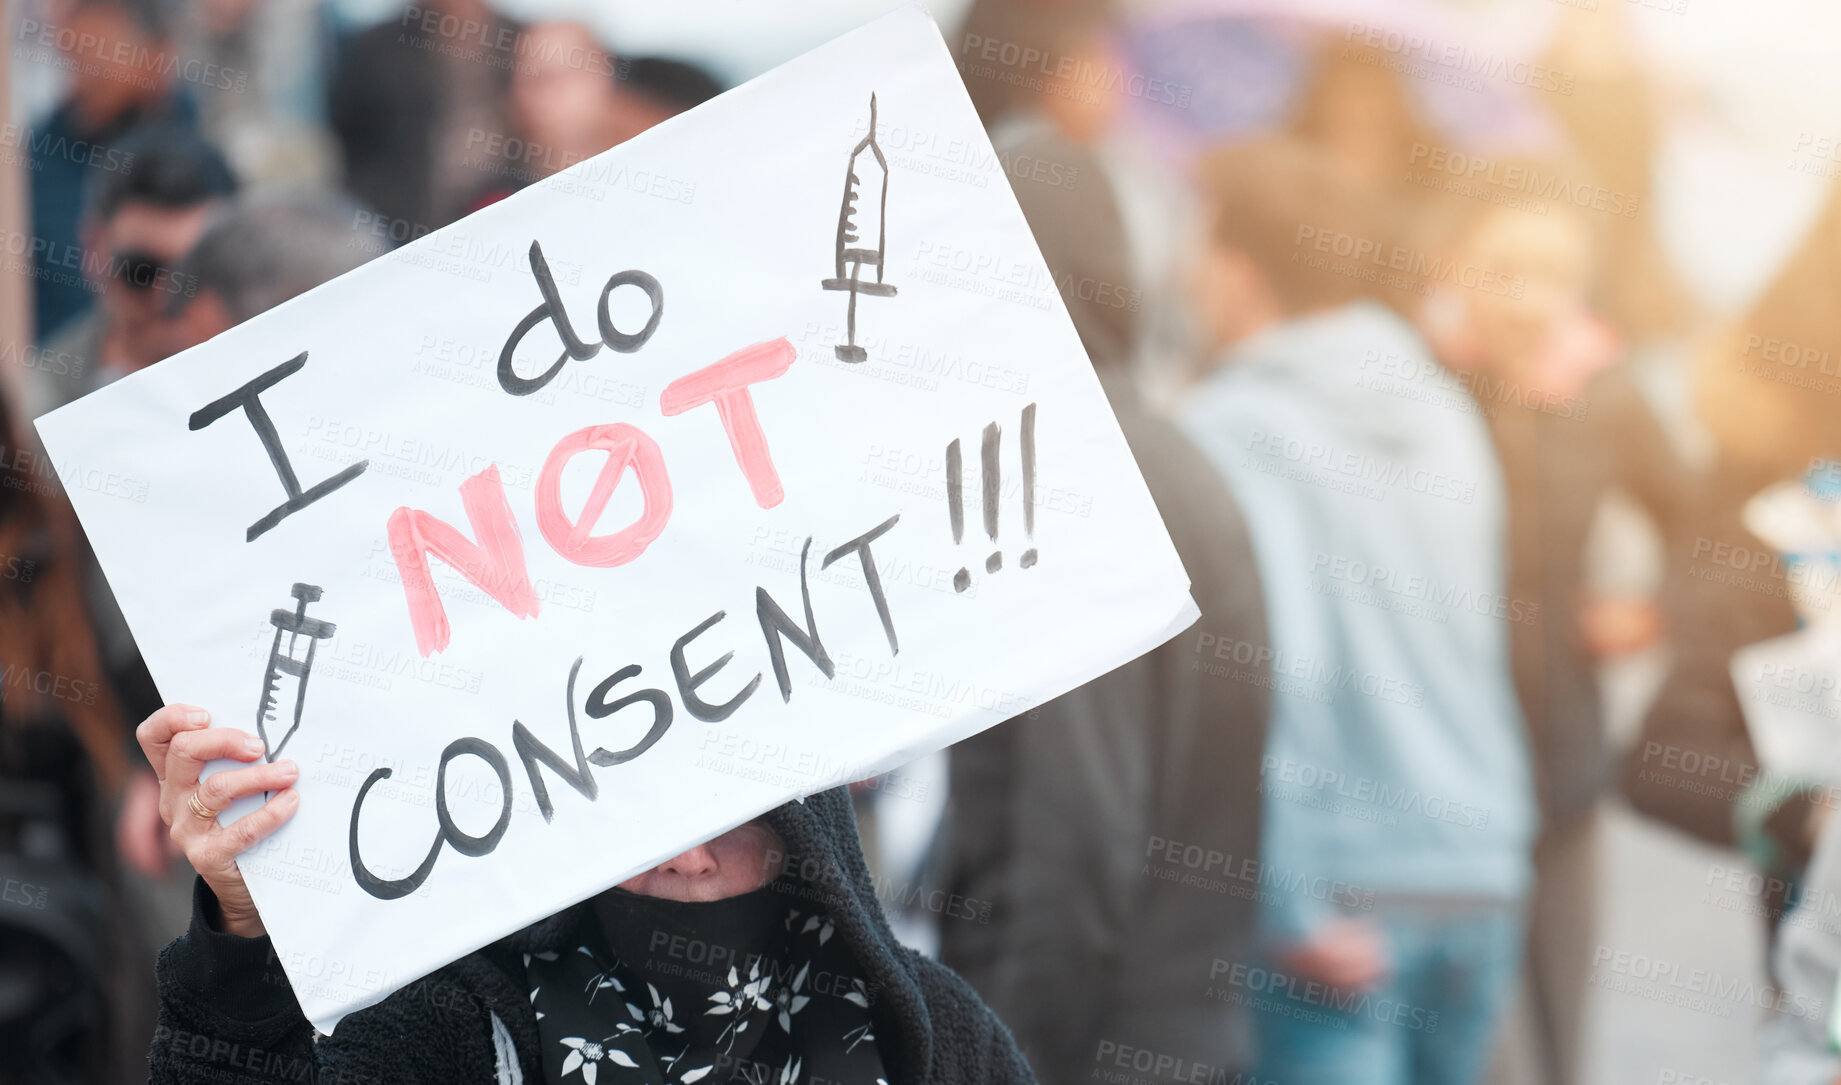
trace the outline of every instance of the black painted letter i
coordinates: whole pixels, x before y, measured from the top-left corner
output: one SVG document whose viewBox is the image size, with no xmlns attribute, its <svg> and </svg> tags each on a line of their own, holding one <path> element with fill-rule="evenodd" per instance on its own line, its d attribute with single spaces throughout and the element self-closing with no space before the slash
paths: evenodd
<svg viewBox="0 0 1841 1085">
<path fill-rule="evenodd" d="M 243 409 L 269 457 L 288 496 L 286 501 L 259 519 L 247 529 L 246 541 L 252 541 L 278 524 L 283 519 L 353 480 L 367 468 L 368 460 L 361 461 L 306 489 L 302 489 L 273 422 L 260 399 L 261 393 L 304 367 L 308 352 L 303 352 L 292 359 L 266 372 L 232 392 L 200 408 L 190 416 L 189 430 L 198 431 L 239 408 Z"/>
</svg>

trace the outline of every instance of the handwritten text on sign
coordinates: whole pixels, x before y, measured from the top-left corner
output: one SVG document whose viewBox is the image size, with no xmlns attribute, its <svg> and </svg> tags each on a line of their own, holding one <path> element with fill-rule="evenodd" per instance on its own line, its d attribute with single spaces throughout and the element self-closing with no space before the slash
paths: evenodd
<svg viewBox="0 0 1841 1085">
<path fill-rule="evenodd" d="M 261 736 L 270 755 L 299 761 L 301 804 L 289 826 L 239 860 L 303 1010 L 322 1029 L 449 961 L 789 800 L 877 773 L 1031 708 L 1163 641 L 1192 616 L 1181 568 L 935 27 L 912 8 L 877 21 L 714 101 L 38 422 L 63 477 L 125 473 L 145 482 L 142 502 L 71 484 L 72 497 L 162 692 Z M 884 146 L 894 129 L 980 150 L 981 185 Z M 632 171 L 695 180 L 695 201 L 661 200 L 611 179 Z M 963 272 L 936 264 L 940 252 L 966 253 Z"/>
</svg>

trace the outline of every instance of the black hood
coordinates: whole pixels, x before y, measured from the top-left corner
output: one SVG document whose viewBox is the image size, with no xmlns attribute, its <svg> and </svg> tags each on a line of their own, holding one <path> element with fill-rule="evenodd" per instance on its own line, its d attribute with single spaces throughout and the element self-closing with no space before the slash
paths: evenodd
<svg viewBox="0 0 1841 1085">
<path fill-rule="evenodd" d="M 892 1081 L 927 1081 L 935 1078 L 933 1040 L 935 1031 L 916 955 L 898 943 L 882 910 L 861 846 L 848 789 L 839 787 L 782 805 L 763 818 L 785 842 L 782 882 L 816 908 L 822 908 L 853 955 L 869 988 L 877 993 L 872 1009 L 879 1049 Z M 508 971 L 517 967 L 508 955 L 567 948 L 570 935 L 586 918 L 592 903 L 584 901 L 506 938 L 485 952 Z"/>
</svg>

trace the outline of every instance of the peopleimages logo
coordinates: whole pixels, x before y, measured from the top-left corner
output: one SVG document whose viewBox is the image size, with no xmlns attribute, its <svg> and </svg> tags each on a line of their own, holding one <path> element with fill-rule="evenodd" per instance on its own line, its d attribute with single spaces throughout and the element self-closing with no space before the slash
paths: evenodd
<svg viewBox="0 0 1841 1085">
<path fill-rule="evenodd" d="M 1206 875 L 1218 874 L 1227 881 L 1282 892 L 1294 898 L 1305 897 L 1363 911 L 1372 910 L 1375 900 L 1375 890 L 1322 875 L 1283 870 L 1248 856 L 1238 856 L 1212 848 L 1153 835 L 1148 838 L 1144 856 L 1147 862 L 1145 872 L 1164 880 L 1216 891 L 1231 888 Z M 1276 905 L 1281 902 L 1271 894 L 1229 891 L 1229 894 Z M 1177 866 L 1192 873 L 1178 875 Z"/>
<path fill-rule="evenodd" d="M 1265 755 L 1260 762 L 1261 790 L 1282 799 L 1355 816 L 1370 810 L 1411 813 L 1460 827 L 1487 830 L 1491 812 L 1473 804 L 1368 777 L 1357 776 L 1295 760 Z M 1334 803 L 1333 798 L 1348 799 L 1363 806 L 1357 807 Z M 1306 801 L 1311 791 L 1325 802 Z M 1366 816 L 1362 820 L 1381 820 Z"/>
<path fill-rule="evenodd" d="M 180 80 L 203 87 L 243 94 L 250 84 L 250 72 L 182 56 L 179 52 L 162 46 L 150 46 L 133 37 L 117 38 L 26 18 L 21 20 L 15 37 L 23 44 L 15 49 L 15 57 L 89 75 L 148 88 L 163 80 Z M 38 47 L 36 56 L 27 47 Z"/>
<path fill-rule="evenodd" d="M 1696 562 L 1704 561 L 1731 569 L 1740 574 L 1782 582 L 1787 588 L 1782 594 L 1802 601 L 1819 603 L 1841 584 L 1841 576 L 1835 569 L 1813 561 L 1785 561 L 1783 555 L 1773 548 L 1761 546 L 1753 547 L 1703 536 L 1696 537 L 1690 554 Z M 1817 469 L 1828 461 L 1817 459 L 1811 461 L 1812 468 Z"/>
<path fill-rule="evenodd" d="M 1193 94 L 1191 87 L 1151 77 L 1114 65 L 975 34 L 966 34 L 963 42 L 959 67 L 967 75 L 990 78 L 998 74 L 988 65 L 995 65 L 1007 69 L 1000 81 L 1018 83 L 1028 89 L 1044 90 L 1046 80 L 1055 80 L 1180 108 L 1188 108 Z M 986 61 L 988 66 L 969 65 L 969 61 Z"/>
<path fill-rule="evenodd" d="M 1579 183 L 1533 165 L 1505 164 L 1494 158 L 1415 142 L 1409 156 L 1409 165 L 1531 196 L 1627 218 L 1634 217 L 1638 212 L 1640 197 L 1593 184 Z"/>
<path fill-rule="evenodd" d="M 1567 95 L 1572 95 L 1576 80 L 1573 75 L 1538 63 L 1510 59 L 1497 52 L 1484 52 L 1463 44 L 1351 21 L 1345 34 L 1345 43 L 1358 44 L 1389 54 L 1419 60 L 1462 75 L 1499 79 L 1515 85 Z"/>
<path fill-rule="evenodd" d="M 1285 460 L 1305 468 L 1324 471 L 1360 483 L 1371 483 L 1408 490 L 1413 493 L 1468 505 L 1474 503 L 1476 483 L 1424 468 L 1409 469 L 1406 463 L 1377 456 L 1366 451 L 1345 449 L 1318 441 L 1294 437 L 1281 433 L 1254 430 L 1249 433 L 1245 448 L 1249 454 L 1268 461 Z"/>
<path fill-rule="evenodd" d="M 1423 293 L 1432 284 L 1455 285 L 1485 293 L 1520 300 L 1527 286 L 1521 278 L 1405 246 L 1309 224 L 1300 224 L 1294 238 L 1293 262 L 1323 266 L 1370 281 Z M 1331 256 L 1348 261 L 1348 265 L 1326 265 L 1322 256 Z"/>
<path fill-rule="evenodd" d="M 1242 992 L 1255 996 L 1267 996 L 1281 1006 L 1285 1004 L 1328 1010 L 1343 1017 L 1367 1017 L 1377 1022 L 1429 1033 L 1437 1031 L 1440 1013 L 1371 992 L 1335 987 L 1321 981 L 1304 979 L 1281 971 L 1215 958 L 1211 966 L 1210 980 L 1224 978 L 1229 996 L 1226 1001 L 1241 1001 L 1230 996 Z M 1211 986 L 1210 994 L 1220 998 Z"/>
<path fill-rule="evenodd" d="M 1424 702 L 1425 690 L 1420 684 L 1370 671 L 1361 671 L 1335 663 L 1277 651 L 1267 646 L 1229 639 L 1224 640 L 1203 632 L 1199 637 L 1195 650 L 1198 655 L 1211 649 L 1217 658 L 1251 666 L 1257 671 L 1268 671 L 1273 677 L 1294 679 L 1307 684 L 1322 695 L 1310 699 L 1327 702 L 1331 693 L 1352 690 L 1365 696 L 1416 707 Z M 1200 670 L 1200 661 L 1193 661 L 1190 669 Z"/>
<path fill-rule="evenodd" d="M 1428 602 L 1453 611 L 1465 611 L 1521 624 L 1533 624 L 1538 618 L 1541 604 L 1512 598 L 1502 594 L 1468 588 L 1415 573 L 1406 573 L 1384 566 L 1316 550 L 1312 558 L 1312 573 L 1349 583 L 1379 589 L 1406 599 Z"/>
<path fill-rule="evenodd" d="M 1276 1081 L 1259 1078 L 1249 1073 L 1147 1048 L 1101 1039 L 1094 1057 L 1095 1067 L 1089 1076 L 1108 1085 L 1148 1085 L 1152 1082 L 1169 1082 L 1175 1085 L 1281 1085 Z"/>
<path fill-rule="evenodd" d="M 23 156 L 13 153 L 0 155 L 0 160 L 9 163 L 22 162 L 34 170 L 46 159 L 64 159 L 89 168 L 109 172 L 130 172 L 133 166 L 134 152 L 121 152 L 115 148 L 46 131 L 32 131 L 12 123 L 0 124 L 0 147 L 14 153 L 23 146 L 28 153 Z"/>
<path fill-rule="evenodd" d="M 1841 375 L 1841 370 L 1834 367 L 1828 350 L 1755 334 L 1747 334 L 1740 357 L 1751 358 L 1757 352 L 1757 358 L 1789 368 L 1806 369 L 1814 367 L 1817 372 L 1826 375 Z"/>
<path fill-rule="evenodd" d="M 1599 945 L 1593 951 L 1594 984 L 1605 988 L 1693 1008 L 1724 1010 L 1721 1016 L 1730 1015 L 1730 1003 L 1748 1004 L 1762 1010 L 1813 1020 L 1822 1017 L 1825 1003 L 1808 995 L 1794 993 L 1748 978 L 1727 977 L 1716 971 L 1698 967 L 1684 969 L 1674 962 Z M 1601 978 L 1600 969 L 1611 974 Z"/>
<path fill-rule="evenodd" d="M 1365 351 L 1355 381 L 1360 387 L 1418 401 L 1453 407 L 1464 413 L 1480 413 L 1489 418 L 1497 417 L 1499 404 L 1509 403 L 1571 421 L 1585 421 L 1590 403 L 1575 395 L 1541 388 L 1480 370 L 1453 372 L 1432 359 L 1369 349 Z M 1452 393 L 1449 399 L 1438 396 L 1437 392 Z"/>
</svg>

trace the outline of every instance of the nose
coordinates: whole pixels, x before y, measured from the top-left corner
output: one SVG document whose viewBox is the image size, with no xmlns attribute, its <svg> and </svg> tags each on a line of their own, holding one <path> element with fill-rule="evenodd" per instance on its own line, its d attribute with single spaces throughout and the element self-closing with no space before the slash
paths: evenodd
<svg viewBox="0 0 1841 1085">
<path fill-rule="evenodd" d="M 681 877 L 692 878 L 706 877 L 715 873 L 717 866 L 716 858 L 711 848 L 707 844 L 695 847 L 665 862 L 658 869 Z"/>
</svg>

